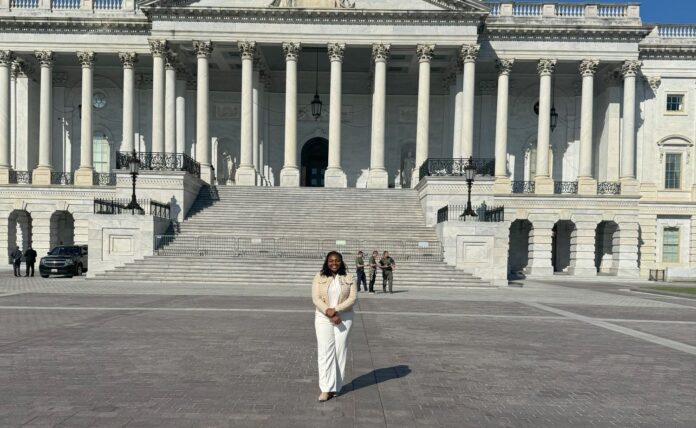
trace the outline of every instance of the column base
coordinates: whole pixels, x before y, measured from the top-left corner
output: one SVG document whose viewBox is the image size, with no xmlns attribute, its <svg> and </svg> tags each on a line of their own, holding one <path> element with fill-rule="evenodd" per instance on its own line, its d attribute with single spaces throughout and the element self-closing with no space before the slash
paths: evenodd
<svg viewBox="0 0 696 428">
<path fill-rule="evenodd" d="M 255 186 L 256 182 L 256 172 L 253 166 L 248 165 L 246 166 L 240 166 L 237 171 L 235 181 L 237 186 Z"/>
<path fill-rule="evenodd" d="M 39 185 L 51 185 L 51 176 L 52 168 L 45 166 L 38 166 L 33 170 L 32 177 L 32 184 Z M 90 176 L 90 182 L 92 180 Z"/>
<path fill-rule="evenodd" d="M 632 196 L 640 196 L 640 184 L 635 178 L 632 177 L 628 178 L 620 178 L 621 188 L 621 195 Z"/>
<path fill-rule="evenodd" d="M 549 177 L 543 176 L 535 177 L 535 188 L 534 193 L 538 195 L 550 195 L 554 194 L 554 181 Z"/>
<path fill-rule="evenodd" d="M 208 164 L 201 164 L 200 167 L 200 176 L 201 180 L 210 185 L 214 184 L 214 171 L 212 165 Z M 221 184 L 227 184 L 225 183 L 218 183 Z"/>
<path fill-rule="evenodd" d="M 0 166 L 0 185 L 9 184 L 11 167 L 7 166 Z"/>
<path fill-rule="evenodd" d="M 300 170 L 296 167 L 285 167 L 281 170 L 280 177 L 280 187 L 300 187 Z"/>
<path fill-rule="evenodd" d="M 324 182 L 324 186 L 327 188 L 347 188 L 347 176 L 341 168 L 330 168 L 325 171 Z"/>
<path fill-rule="evenodd" d="M 493 186 L 493 194 L 504 194 L 506 195 L 512 193 L 511 181 L 509 177 L 505 176 L 496 176 Z"/>
<path fill-rule="evenodd" d="M 590 177 L 578 177 L 578 194 L 581 195 L 593 195 L 591 196 L 597 195 L 597 180 Z"/>
<path fill-rule="evenodd" d="M 74 182 L 76 186 L 94 186 L 94 168 L 89 168 L 81 167 L 75 171 L 74 178 Z"/>
<path fill-rule="evenodd" d="M 388 188 L 388 172 L 384 169 L 370 169 L 369 171 L 367 185 L 368 188 Z"/>
</svg>

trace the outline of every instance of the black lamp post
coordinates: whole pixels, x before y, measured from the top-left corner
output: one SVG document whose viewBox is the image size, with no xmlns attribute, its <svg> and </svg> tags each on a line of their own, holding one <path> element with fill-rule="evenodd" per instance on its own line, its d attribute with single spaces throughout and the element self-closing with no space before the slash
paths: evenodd
<svg viewBox="0 0 696 428">
<path fill-rule="evenodd" d="M 134 215 L 136 210 L 141 211 L 143 210 L 137 202 L 135 188 L 136 190 L 136 180 L 139 173 L 140 161 L 136 152 L 134 148 L 132 153 L 128 160 L 130 173 L 132 177 L 132 198 L 130 203 L 125 207 L 131 211 Z"/>
<path fill-rule="evenodd" d="M 471 200 L 471 194 L 472 186 L 477 171 L 473 161 L 473 157 L 470 157 L 467 162 L 464 168 L 464 171 L 468 189 L 468 196 L 467 205 L 465 211 L 459 217 L 464 217 L 469 216 L 476 217 L 478 216 L 472 207 Z"/>
</svg>

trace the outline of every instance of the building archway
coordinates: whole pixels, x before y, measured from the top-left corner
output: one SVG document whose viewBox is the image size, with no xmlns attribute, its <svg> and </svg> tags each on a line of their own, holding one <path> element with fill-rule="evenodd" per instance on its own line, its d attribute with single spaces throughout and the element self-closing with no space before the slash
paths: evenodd
<svg viewBox="0 0 696 428">
<path fill-rule="evenodd" d="M 50 221 L 50 250 L 60 245 L 74 245 L 74 219 L 72 214 L 67 211 L 57 211 L 52 214 Z"/>
<path fill-rule="evenodd" d="M 512 279 L 519 279 L 524 277 L 524 272 L 529 264 L 529 241 L 530 233 L 533 227 L 532 223 L 529 220 L 521 219 L 513 221 L 510 227 L 508 259 L 508 276 Z"/>
<path fill-rule="evenodd" d="M 328 140 L 321 137 L 317 137 L 311 139 L 304 144 L 301 153 L 301 186 L 312 187 L 324 187 L 324 178 L 325 172 L 328 166 Z"/>
<path fill-rule="evenodd" d="M 10 213 L 8 220 L 8 238 L 7 257 L 8 263 L 11 263 L 9 254 L 18 246 L 22 252 L 26 251 L 32 243 L 32 219 L 30 213 L 25 210 L 15 210 Z"/>
<path fill-rule="evenodd" d="M 571 257 L 571 241 L 576 228 L 574 222 L 567 220 L 560 220 L 553 226 L 552 245 L 552 262 L 554 273 L 565 272 L 570 265 Z"/>
<path fill-rule="evenodd" d="M 617 262 L 618 262 L 619 230 L 618 224 L 613 221 L 602 221 L 597 225 L 595 237 L 595 264 L 598 273 L 602 274 L 613 275 L 617 274 L 618 267 Z"/>
</svg>

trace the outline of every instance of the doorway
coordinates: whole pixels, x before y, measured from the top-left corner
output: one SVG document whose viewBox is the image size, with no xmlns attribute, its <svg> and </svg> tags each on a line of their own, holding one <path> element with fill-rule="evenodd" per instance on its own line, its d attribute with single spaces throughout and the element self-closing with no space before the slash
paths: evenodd
<svg viewBox="0 0 696 428">
<path fill-rule="evenodd" d="M 317 137 L 306 142 L 302 148 L 301 157 L 301 186 L 308 187 L 324 187 L 324 177 L 328 164 L 328 139 Z"/>
</svg>

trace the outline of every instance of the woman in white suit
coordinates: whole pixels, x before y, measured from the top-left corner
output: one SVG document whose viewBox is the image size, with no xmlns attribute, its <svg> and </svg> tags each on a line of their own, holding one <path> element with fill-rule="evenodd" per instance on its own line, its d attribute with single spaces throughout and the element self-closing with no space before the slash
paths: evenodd
<svg viewBox="0 0 696 428">
<path fill-rule="evenodd" d="M 314 278 L 312 286 L 312 294 L 313 302 L 316 307 L 315 326 L 318 348 L 318 365 L 320 394 L 318 400 L 324 402 L 337 395 L 342 387 L 345 374 L 345 367 L 348 349 L 348 339 L 353 319 L 353 309 L 357 296 L 357 289 L 352 275 L 347 274 L 342 255 L 335 251 L 330 251 L 327 255 L 321 271 Z"/>
</svg>

